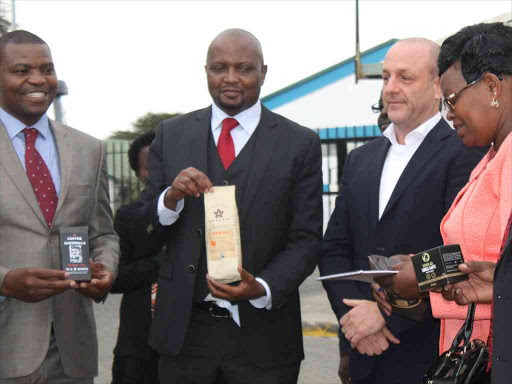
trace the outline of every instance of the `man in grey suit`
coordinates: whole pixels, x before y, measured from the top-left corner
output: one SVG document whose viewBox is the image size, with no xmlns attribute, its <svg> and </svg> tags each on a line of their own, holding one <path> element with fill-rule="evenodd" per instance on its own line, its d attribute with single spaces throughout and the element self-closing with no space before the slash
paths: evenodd
<svg viewBox="0 0 512 384">
<path fill-rule="evenodd" d="M 44 41 L 29 32 L 19 30 L 0 37 L 0 343 L 0 383 L 91 383 L 97 374 L 98 350 L 92 300 L 98 301 L 106 296 L 116 275 L 119 249 L 117 236 L 113 229 L 111 209 L 109 205 L 108 182 L 103 143 L 81 132 L 49 120 L 46 113 L 56 94 L 57 79 L 49 48 Z M 61 270 L 59 246 L 59 227 L 88 226 L 92 276 L 91 282 L 77 283 L 69 279 L 69 274 Z"/>
</svg>

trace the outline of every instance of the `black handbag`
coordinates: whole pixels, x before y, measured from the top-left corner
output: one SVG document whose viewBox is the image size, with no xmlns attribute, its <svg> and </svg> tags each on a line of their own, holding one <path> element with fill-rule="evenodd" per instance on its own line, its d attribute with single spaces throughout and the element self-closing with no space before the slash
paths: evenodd
<svg viewBox="0 0 512 384">
<path fill-rule="evenodd" d="M 456 336 L 450 349 L 437 358 L 435 362 L 429 367 L 422 381 L 423 384 L 485 384 L 490 383 L 491 374 L 486 369 L 489 359 L 489 352 L 484 342 L 480 340 L 476 340 L 470 341 L 473 328 L 474 315 L 476 306 L 475 302 L 468 305 L 467 317 L 465 323 Z"/>
</svg>

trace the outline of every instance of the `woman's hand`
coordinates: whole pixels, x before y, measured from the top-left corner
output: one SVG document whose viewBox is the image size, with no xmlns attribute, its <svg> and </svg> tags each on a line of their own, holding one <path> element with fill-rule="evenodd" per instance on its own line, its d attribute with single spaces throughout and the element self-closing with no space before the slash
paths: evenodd
<svg viewBox="0 0 512 384">
<path fill-rule="evenodd" d="M 469 280 L 467 280 L 453 284 L 448 284 L 444 286 L 441 293 L 444 299 L 450 301 L 454 301 L 459 305 L 463 306 L 472 302 L 479 303 L 488 303 L 492 302 L 493 292 L 494 273 L 496 268 L 496 263 L 485 261 L 469 261 L 458 266 L 460 271 L 469 274 Z"/>
<path fill-rule="evenodd" d="M 391 316 L 392 308 L 391 304 L 387 301 L 387 296 L 385 290 L 378 284 L 375 283 L 371 285 L 373 291 L 373 295 L 375 300 L 384 313 L 388 316 Z"/>
</svg>

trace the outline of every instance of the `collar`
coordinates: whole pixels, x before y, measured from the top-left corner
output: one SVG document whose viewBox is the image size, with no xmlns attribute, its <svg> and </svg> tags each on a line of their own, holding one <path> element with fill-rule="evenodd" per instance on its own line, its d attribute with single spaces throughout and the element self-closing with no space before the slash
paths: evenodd
<svg viewBox="0 0 512 384">
<path fill-rule="evenodd" d="M 28 126 L 11 115 L 1 108 L 0 109 L 0 120 L 4 125 L 11 140 L 26 128 Z M 34 125 L 30 126 L 30 128 L 34 128 L 45 138 L 49 137 L 51 133 L 49 123 L 49 119 L 45 113 Z"/>
<path fill-rule="evenodd" d="M 442 117 L 440 112 L 438 113 L 406 135 L 405 140 L 405 145 L 409 144 L 411 138 L 415 136 L 420 137 L 422 141 L 434 127 L 438 124 Z M 393 123 L 388 126 L 388 128 L 383 132 L 383 136 L 387 137 L 393 146 L 401 145 L 397 142 L 395 129 Z"/>
<path fill-rule="evenodd" d="M 241 127 L 250 135 L 254 132 L 259 123 L 261 116 L 262 108 L 259 99 L 254 105 L 247 109 L 234 116 L 230 116 L 222 110 L 214 103 L 212 103 L 212 116 L 211 123 L 212 131 L 214 131 L 221 128 L 221 122 L 226 118 L 232 118 L 236 119 Z"/>
</svg>

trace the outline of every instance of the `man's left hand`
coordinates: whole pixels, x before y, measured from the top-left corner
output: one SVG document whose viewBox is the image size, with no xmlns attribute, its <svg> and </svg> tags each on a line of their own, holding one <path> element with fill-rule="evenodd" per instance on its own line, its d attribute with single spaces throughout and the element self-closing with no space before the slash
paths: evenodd
<svg viewBox="0 0 512 384">
<path fill-rule="evenodd" d="M 381 354 L 389 348 L 389 342 L 396 344 L 400 344 L 400 341 L 389 331 L 387 327 L 384 327 L 382 330 L 372 335 L 370 335 L 362 339 L 355 345 L 351 344 L 352 349 L 357 348 L 358 352 L 370 356 L 377 355 Z"/>
<path fill-rule="evenodd" d="M 254 276 L 239 266 L 238 271 L 242 279 L 237 286 L 232 286 L 220 283 L 216 281 L 207 275 L 207 282 L 209 290 L 214 297 L 231 301 L 239 301 L 256 299 L 266 295 L 265 287 L 257 281 Z"/>
<path fill-rule="evenodd" d="M 342 327 L 342 331 L 348 341 L 355 345 L 362 339 L 368 336 L 376 333 L 382 330 L 386 324 L 384 319 L 378 307 L 377 303 L 366 300 L 361 300 L 343 299 L 343 303 L 348 306 L 353 308 L 339 320 Z"/>
<path fill-rule="evenodd" d="M 110 290 L 113 284 L 113 276 L 111 272 L 101 263 L 96 263 L 91 259 L 91 282 L 81 282 L 77 290 L 84 295 L 89 297 L 94 300 L 99 300 L 106 296 Z"/>
</svg>

